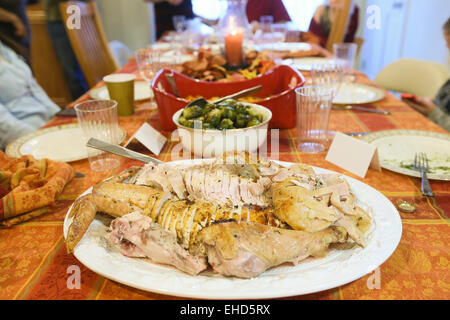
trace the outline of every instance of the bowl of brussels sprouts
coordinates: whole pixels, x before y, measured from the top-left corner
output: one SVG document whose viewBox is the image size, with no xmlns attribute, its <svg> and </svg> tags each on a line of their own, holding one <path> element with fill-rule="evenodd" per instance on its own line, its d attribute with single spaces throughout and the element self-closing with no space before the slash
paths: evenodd
<svg viewBox="0 0 450 320">
<path fill-rule="evenodd" d="M 272 119 L 272 112 L 267 108 L 257 104 L 238 102 L 232 99 L 228 99 L 219 103 L 210 102 L 203 106 L 195 105 L 191 105 L 176 112 L 173 116 L 173 121 L 177 127 L 179 136 L 184 150 L 205 158 L 214 157 L 224 153 L 224 152 L 234 150 L 254 152 L 266 142 L 269 121 Z"/>
</svg>

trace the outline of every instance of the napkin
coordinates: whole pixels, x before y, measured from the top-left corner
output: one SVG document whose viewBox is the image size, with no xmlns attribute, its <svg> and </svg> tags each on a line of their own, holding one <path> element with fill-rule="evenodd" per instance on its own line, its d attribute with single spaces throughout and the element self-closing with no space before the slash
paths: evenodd
<svg viewBox="0 0 450 320">
<path fill-rule="evenodd" d="M 74 170 L 69 164 L 62 162 L 58 162 L 47 159 L 36 160 L 31 156 L 23 156 L 19 158 L 9 158 L 0 150 L 0 225 L 8 227 L 28 220 L 48 212 L 50 206 L 54 204 L 56 198 L 63 190 L 65 186 L 74 176 Z"/>
</svg>

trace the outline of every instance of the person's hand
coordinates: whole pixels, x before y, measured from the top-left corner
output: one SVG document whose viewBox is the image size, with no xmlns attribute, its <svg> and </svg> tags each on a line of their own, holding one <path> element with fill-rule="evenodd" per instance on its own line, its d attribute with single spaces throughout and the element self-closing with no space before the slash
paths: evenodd
<svg viewBox="0 0 450 320">
<path fill-rule="evenodd" d="M 26 27 L 22 21 L 21 19 L 14 15 L 14 16 L 11 21 L 15 29 L 15 35 L 19 37 L 25 38 L 27 35 L 27 31 Z"/>
<path fill-rule="evenodd" d="M 404 103 L 405 102 L 411 107 L 415 110 L 424 115 L 427 116 L 437 107 L 430 98 L 417 97 L 416 96 L 414 100 L 403 99 Z"/>
</svg>

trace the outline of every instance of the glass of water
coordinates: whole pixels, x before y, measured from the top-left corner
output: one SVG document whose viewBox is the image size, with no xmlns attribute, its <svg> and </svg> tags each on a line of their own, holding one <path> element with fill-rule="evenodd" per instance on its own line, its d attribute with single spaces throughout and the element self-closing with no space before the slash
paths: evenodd
<svg viewBox="0 0 450 320">
<path fill-rule="evenodd" d="M 144 48 L 136 51 L 135 56 L 139 71 L 142 77 L 147 81 L 149 85 L 151 91 L 151 84 L 157 72 L 162 68 L 161 61 L 161 53 L 159 50 L 155 50 L 150 48 Z M 155 106 L 155 101 L 153 93 L 150 100 L 151 105 Z"/>
<path fill-rule="evenodd" d="M 357 49 L 357 45 L 354 43 L 335 43 L 333 46 L 333 53 L 335 58 L 339 61 L 344 64 L 344 69 L 345 81 L 348 82 L 354 78 L 353 74 L 353 70 L 356 56 Z"/>
<path fill-rule="evenodd" d="M 120 142 L 117 109 L 117 102 L 113 100 L 89 100 L 75 105 L 76 114 L 86 142 L 91 138 L 95 138 L 113 144 L 119 144 Z M 91 170 L 99 172 L 108 171 L 117 168 L 120 164 L 120 159 L 118 156 L 87 147 L 87 152 Z"/>
<path fill-rule="evenodd" d="M 312 86 L 320 86 L 330 88 L 333 92 L 333 98 L 335 98 L 342 84 L 344 77 L 345 63 L 337 60 L 333 60 L 325 63 L 315 64 L 311 65 L 311 73 L 310 71 Z"/>
<path fill-rule="evenodd" d="M 273 16 L 267 15 L 260 17 L 260 22 L 261 28 L 263 33 L 271 33 L 272 31 L 272 27 L 274 20 Z"/>
<path fill-rule="evenodd" d="M 297 128 L 298 148 L 301 152 L 310 153 L 316 153 L 326 151 L 328 140 L 328 128 L 330 112 L 333 98 L 333 91 L 331 88 L 323 86 L 308 86 L 304 87 L 296 88 L 297 114 Z"/>
<path fill-rule="evenodd" d="M 172 18 L 173 25 L 175 29 L 178 33 L 180 33 L 186 30 L 187 26 L 187 23 L 186 16 L 180 15 L 174 15 Z"/>
</svg>

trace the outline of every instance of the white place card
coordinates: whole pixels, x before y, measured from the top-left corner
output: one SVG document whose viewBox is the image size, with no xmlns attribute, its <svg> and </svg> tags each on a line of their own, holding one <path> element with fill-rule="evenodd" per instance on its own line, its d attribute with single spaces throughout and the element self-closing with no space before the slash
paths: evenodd
<svg viewBox="0 0 450 320">
<path fill-rule="evenodd" d="M 144 123 L 136 132 L 127 142 L 124 146 L 125 147 L 134 139 L 138 140 L 142 144 L 155 155 L 159 155 L 160 152 L 165 144 L 167 140 L 165 136 L 160 133 L 150 125 L 148 123 Z"/>
<path fill-rule="evenodd" d="M 362 178 L 364 178 L 369 167 L 378 171 L 381 171 L 380 163 L 376 146 L 339 132 L 337 132 L 326 156 L 326 160 Z"/>
</svg>

